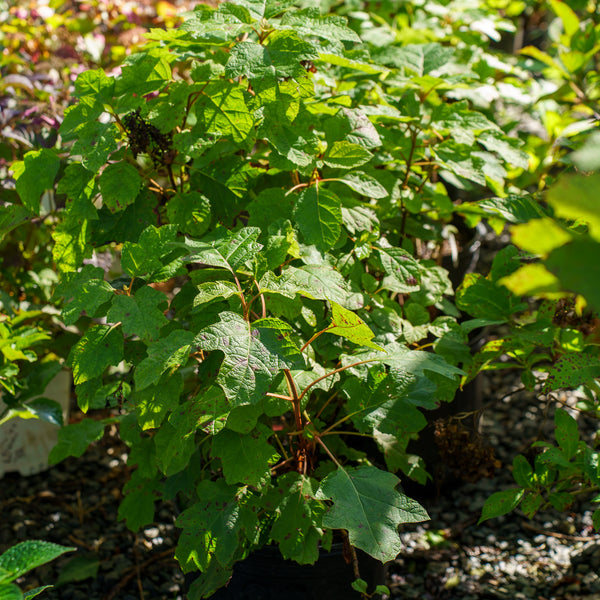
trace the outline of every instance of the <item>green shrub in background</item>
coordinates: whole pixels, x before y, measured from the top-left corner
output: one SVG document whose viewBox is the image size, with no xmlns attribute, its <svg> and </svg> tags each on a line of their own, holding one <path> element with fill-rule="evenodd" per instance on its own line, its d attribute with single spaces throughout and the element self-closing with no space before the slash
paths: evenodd
<svg viewBox="0 0 600 600">
<path fill-rule="evenodd" d="M 595 380 L 600 373 L 597 344 L 585 328 L 556 319 L 571 297 L 576 314 L 597 309 L 597 288 L 577 270 L 580 250 L 596 250 L 596 209 L 591 196 L 572 202 L 596 177 L 554 178 L 590 152 L 586 134 L 595 96 L 595 68 L 587 62 L 538 76 L 540 61 L 563 61 L 580 30 L 597 35 L 592 13 L 577 21 L 556 2 L 552 46 L 514 58 L 492 49 L 488 40 L 515 26 L 492 5 L 434 4 L 340 5 L 335 15 L 289 3 L 243 1 L 212 7 L 199 4 L 178 29 L 150 31 L 146 46 L 126 59 L 116 77 L 99 69 L 82 72 L 75 84 L 76 103 L 67 110 L 60 130 L 60 146 L 71 148 L 68 161 L 53 149 L 34 150 L 12 168 L 21 202 L 0 206 L 5 234 L 40 212 L 40 196 L 55 185 L 58 208 L 43 216 L 52 223 L 53 259 L 60 275 L 52 301 L 62 303 L 62 322 L 80 334 L 68 357 L 83 412 L 112 405 L 115 415 L 105 420 L 88 419 L 63 429 L 50 460 L 81 455 L 110 422 L 117 422 L 135 468 L 119 513 L 133 530 L 153 521 L 155 500 L 178 498 L 184 508 L 177 557 L 184 571 L 201 570 L 190 597 L 204 597 L 228 581 L 233 563 L 267 543 L 278 544 L 284 557 L 311 564 L 336 532 L 381 561 L 393 559 L 400 549 L 397 525 L 428 518 L 424 509 L 400 490 L 398 472 L 423 484 L 428 476 L 421 459 L 406 450 L 426 424 L 425 411 L 452 400 L 458 387 L 508 356 L 523 372 L 524 386 L 545 392 L 585 384 L 592 408 L 597 404 Z M 481 518 L 500 515 L 526 497 L 528 514 L 548 501 L 562 509 L 572 486 L 598 488 L 597 453 L 579 440 L 574 419 L 559 410 L 555 446 L 544 447 L 537 465 L 515 464 L 518 490 L 490 497 Z M 515 243 L 498 254 L 488 274 L 467 273 L 455 293 L 447 271 L 464 231 L 484 219 L 499 232 L 511 223 Z M 471 354 L 468 335 L 498 324 L 510 333 Z M 532 135 L 526 111 L 533 105 L 535 124 L 551 134 Z M 542 305 L 523 302 L 524 295 L 549 297 Z M 506 17 L 528 10 L 526 5 L 509 4 Z M 573 85 L 584 93 L 572 102 Z M 513 94 L 489 96 L 497 88 Z"/>
</svg>

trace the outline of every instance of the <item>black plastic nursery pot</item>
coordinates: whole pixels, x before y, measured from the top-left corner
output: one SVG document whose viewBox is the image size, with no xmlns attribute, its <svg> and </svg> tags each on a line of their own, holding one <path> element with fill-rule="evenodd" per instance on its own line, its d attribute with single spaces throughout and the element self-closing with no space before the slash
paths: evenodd
<svg viewBox="0 0 600 600">
<path fill-rule="evenodd" d="M 278 548 L 274 546 L 265 547 L 255 552 L 246 559 L 235 564 L 232 577 L 227 586 L 219 590 L 211 596 L 211 600 L 360 600 L 361 595 L 350 587 L 355 578 L 352 565 L 346 562 L 343 553 L 343 544 L 333 544 L 330 552 L 322 551 L 316 563 L 312 565 L 301 565 L 283 558 Z M 373 591 L 376 585 L 383 585 L 386 581 L 385 566 L 378 561 L 357 550 L 360 574 L 361 578 L 368 582 L 368 590 Z"/>
</svg>

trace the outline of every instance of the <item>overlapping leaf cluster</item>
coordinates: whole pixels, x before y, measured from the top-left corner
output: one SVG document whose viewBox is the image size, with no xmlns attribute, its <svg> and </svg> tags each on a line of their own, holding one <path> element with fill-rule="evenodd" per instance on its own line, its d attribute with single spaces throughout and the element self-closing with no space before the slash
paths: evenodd
<svg viewBox="0 0 600 600">
<path fill-rule="evenodd" d="M 13 168 L 20 202 L 0 207 L 4 234 L 44 209 L 39 200 L 52 186 L 65 201 L 53 232 L 53 257 L 61 276 L 53 298 L 62 300 L 62 320 L 81 333 L 69 354 L 79 405 L 85 411 L 113 406 L 134 470 L 119 513 L 133 530 L 153 520 L 155 499 L 179 497 L 185 506 L 177 522 L 183 530 L 176 555 L 184 571 L 202 570 L 190 597 L 203 597 L 229 580 L 233 563 L 264 543 L 276 542 L 285 557 L 307 564 L 316 560 L 319 545 L 329 546 L 334 531 L 346 532 L 349 542 L 385 562 L 399 552 L 398 524 L 427 519 L 425 510 L 399 490 L 397 471 L 424 483 L 427 476 L 422 461 L 406 449 L 426 423 L 423 412 L 453 398 L 459 384 L 507 354 L 523 367 L 526 385 L 535 386 L 534 368 L 542 365 L 550 390 L 573 384 L 557 361 L 592 355 L 584 334 L 558 327 L 548 307 L 533 324 L 526 303 L 502 285 L 518 279 L 521 254 L 512 246 L 498 255 L 488 275 L 467 275 L 454 298 L 454 288 L 442 261 L 445 247 L 456 245 L 457 223 L 472 225 L 485 218 L 500 231 L 506 221 L 532 228 L 552 213 L 515 182 L 526 179 L 532 150 L 512 130 L 514 123 L 480 106 L 471 91 L 487 80 L 516 74 L 510 65 L 495 75 L 480 36 L 508 26 L 505 20 L 463 13 L 454 28 L 440 25 L 436 35 L 402 25 L 403 11 L 384 25 L 366 11 L 347 19 L 284 1 L 242 0 L 213 7 L 199 4 L 178 29 L 149 31 L 144 49 L 129 56 L 116 77 L 100 69 L 84 71 L 75 82 L 76 103 L 68 108 L 60 129 L 61 141 L 72 149 L 66 168 L 52 149 L 33 151 Z M 89 420 L 63 429 L 51 461 L 80 453 L 103 433 L 103 421 Z M 514 329 L 507 339 L 493 340 L 472 358 L 468 335 L 479 328 L 507 323 Z M 542 252 L 551 271 L 557 246 L 596 242 L 594 217 L 589 220 L 589 238 L 564 226 L 558 244 Z M 588 216 L 586 201 L 562 217 Z M 427 20 L 430 8 L 419 6 L 413 18 Z M 598 291 L 578 290 L 594 304 Z M 587 364 L 589 379 L 597 377 L 593 360 Z M 460 310 L 474 318 L 459 322 Z"/>
</svg>

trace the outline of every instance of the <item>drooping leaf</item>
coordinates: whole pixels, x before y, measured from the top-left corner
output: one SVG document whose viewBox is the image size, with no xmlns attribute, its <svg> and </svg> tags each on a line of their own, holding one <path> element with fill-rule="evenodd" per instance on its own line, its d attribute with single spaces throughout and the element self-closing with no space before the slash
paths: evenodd
<svg viewBox="0 0 600 600">
<path fill-rule="evenodd" d="M 301 564 L 312 564 L 319 558 L 319 541 L 323 531 L 317 526 L 324 511 L 322 502 L 315 500 L 316 489 L 318 484 L 315 480 L 297 473 L 287 473 L 277 478 L 275 489 L 265 498 L 271 508 L 277 511 L 278 516 L 271 530 L 271 537 L 278 543 L 282 556 L 286 559 L 295 561 Z"/>
<path fill-rule="evenodd" d="M 226 482 L 231 485 L 236 484 L 249 485 L 257 487 L 265 483 L 270 477 L 269 470 L 271 465 L 277 461 L 279 455 L 268 441 L 269 431 L 261 429 L 254 430 L 248 434 L 241 434 L 228 429 L 224 429 L 216 435 L 213 441 L 211 455 L 220 459 L 223 466 L 223 472 Z"/>
<path fill-rule="evenodd" d="M 170 222 L 177 225 L 180 231 L 187 234 L 198 237 L 204 234 L 210 226 L 211 216 L 211 206 L 210 201 L 207 197 L 200 193 L 191 191 L 186 194 L 177 194 L 172 197 L 167 204 L 167 215 Z"/>
<path fill-rule="evenodd" d="M 77 219 L 66 217 L 63 221 L 57 224 L 52 234 L 55 244 L 52 250 L 52 256 L 57 265 L 58 270 L 63 273 L 77 270 L 80 266 L 83 259 L 88 252 L 88 244 L 91 230 L 89 222 L 86 220 L 81 221 Z"/>
<path fill-rule="evenodd" d="M 334 245 L 341 233 L 342 216 L 340 200 L 336 195 L 320 187 L 313 186 L 299 193 L 294 208 L 294 217 L 307 244 L 315 244 L 320 250 L 328 250 Z"/>
<path fill-rule="evenodd" d="M 553 250 L 563 245 L 571 240 L 572 236 L 565 228 L 560 226 L 556 221 L 550 218 L 533 218 L 524 223 L 511 228 L 512 241 L 517 246 L 525 251 L 540 255 L 545 257 Z"/>
<path fill-rule="evenodd" d="M 398 532 L 399 524 L 429 520 L 428 515 L 424 508 L 397 489 L 400 481 L 394 474 L 380 470 L 374 467 L 366 466 L 355 469 L 344 469 L 340 467 L 321 482 L 317 497 L 332 500 L 333 505 L 323 517 L 323 527 L 348 530 L 350 543 L 384 563 L 396 558 L 403 547 Z"/>
<path fill-rule="evenodd" d="M 115 96 L 128 96 L 127 100 L 130 101 L 129 95 L 140 98 L 149 93 L 161 90 L 171 77 L 171 69 L 170 64 L 176 57 L 164 47 L 154 47 L 147 50 L 129 55 L 124 62 L 120 75 L 115 81 Z"/>
<path fill-rule="evenodd" d="M 95 187 L 95 182 L 94 173 L 85 168 L 81 163 L 73 163 L 68 165 L 57 187 L 57 192 L 67 195 L 66 208 L 69 213 L 83 219 L 96 219 L 97 211 L 92 202 L 92 197 Z"/>
<path fill-rule="evenodd" d="M 316 36 L 329 41 L 335 40 L 340 41 L 360 42 L 360 38 L 347 24 L 346 18 L 339 16 L 321 16 L 320 11 L 316 8 L 312 7 L 297 11 L 289 10 L 284 13 L 281 23 L 282 28 L 288 28 L 293 30 L 304 36 Z"/>
<path fill-rule="evenodd" d="M 20 588 L 16 584 L 8 583 L 0 583 L 0 600 L 23 600 L 24 596 Z"/>
<path fill-rule="evenodd" d="M 500 286 L 479 274 L 467 274 L 456 293 L 456 304 L 458 308 L 465 311 L 473 317 L 495 320 L 509 319 L 512 314 L 524 307 L 518 300 L 507 288 Z"/>
<path fill-rule="evenodd" d="M 260 292 L 279 294 L 288 298 L 294 298 L 298 293 L 310 298 L 334 301 L 351 310 L 362 307 L 362 297 L 350 293 L 346 282 L 340 273 L 328 265 L 306 265 L 300 268 L 288 266 L 280 276 L 276 276 L 271 272 L 267 272 L 259 282 Z"/>
<path fill-rule="evenodd" d="M 183 245 L 191 253 L 185 258 L 185 262 L 195 262 L 205 265 L 224 268 L 232 272 L 236 271 L 247 261 L 251 260 L 263 246 L 256 241 L 260 235 L 260 229 L 253 227 L 246 227 L 234 232 L 224 231 L 220 237 L 209 243 L 187 239 Z"/>
<path fill-rule="evenodd" d="M 17 409 L 12 409 L 18 412 L 18 416 L 22 418 L 36 418 L 54 425 L 63 426 L 63 411 L 61 406 L 57 401 L 41 397 L 28 402 L 21 410 Z"/>
<path fill-rule="evenodd" d="M 265 45 L 250 41 L 241 42 L 232 49 L 226 68 L 227 76 L 233 78 L 242 76 L 251 79 L 259 79 L 266 76 L 285 77 L 294 77 L 304 74 L 305 70 L 299 62 L 306 60 L 316 60 L 319 56 L 313 44 L 299 38 L 296 32 L 290 31 L 274 31 L 267 39 Z"/>
<path fill-rule="evenodd" d="M 66 564 L 61 570 L 60 574 L 56 583 L 59 586 L 69 582 L 82 581 L 89 578 L 96 578 L 100 564 L 100 561 L 97 555 L 91 553 L 76 556 L 70 560 Z"/>
<path fill-rule="evenodd" d="M 376 199 L 387 197 L 389 192 L 373 177 L 365 173 L 358 171 L 353 171 L 343 175 L 344 176 L 338 180 L 343 183 L 358 193 L 369 198 Z"/>
<path fill-rule="evenodd" d="M 58 444 L 52 448 L 48 460 L 50 465 L 56 464 L 69 456 L 73 456 L 77 457 L 81 456 L 92 442 L 97 441 L 104 435 L 105 423 L 91 419 L 85 419 L 76 424 L 68 425 L 60 429 L 58 433 Z"/>
<path fill-rule="evenodd" d="M 600 208 L 598 204 L 598 195 L 600 191 L 600 174 L 593 174 L 586 177 L 582 176 L 563 176 L 549 189 L 547 198 L 548 202 L 554 209 L 557 216 L 572 220 L 581 219 L 588 223 L 590 234 L 595 240 L 600 241 Z"/>
<path fill-rule="evenodd" d="M 523 488 L 530 489 L 533 487 L 535 480 L 533 470 L 528 460 L 522 455 L 517 455 L 513 461 L 513 476 L 517 484 Z"/>
<path fill-rule="evenodd" d="M 95 325 L 86 332 L 73 348 L 69 356 L 68 364 L 72 366 L 75 386 L 102 374 L 109 365 L 117 365 L 123 358 L 123 335 L 118 329 L 102 325 Z"/>
<path fill-rule="evenodd" d="M 374 336 L 374 334 L 361 318 L 354 313 L 344 308 L 335 302 L 331 301 L 332 313 L 332 321 L 326 332 L 334 334 L 343 337 L 359 345 L 370 347 L 379 350 L 383 350 L 383 348 L 371 341 Z"/>
<path fill-rule="evenodd" d="M 202 94 L 195 105 L 195 110 L 199 120 L 203 123 L 205 132 L 220 137 L 230 137 L 234 143 L 242 143 L 248 137 L 254 126 L 254 119 L 246 104 L 244 88 L 236 83 L 222 80 L 209 82 L 205 87 Z"/>
<path fill-rule="evenodd" d="M 171 476 L 183 470 L 188 464 L 192 455 L 196 449 L 196 444 L 194 436 L 202 411 L 201 406 L 193 400 L 187 400 L 173 411 L 169 416 L 168 421 L 163 423 L 154 437 L 157 456 L 157 466 L 167 477 Z"/>
<path fill-rule="evenodd" d="M 600 252 L 600 243 L 594 240 L 583 238 L 579 238 L 554 250 L 544 263 L 548 270 L 556 276 L 560 282 L 562 289 L 581 294 L 593 308 L 600 311 L 600 288 L 597 283 L 600 272 L 600 262 L 597 258 Z"/>
<path fill-rule="evenodd" d="M 376 56 L 380 63 L 408 69 L 420 76 L 430 73 L 443 66 L 447 63 L 454 52 L 453 48 L 441 45 L 440 43 L 430 43 L 426 44 L 409 44 L 399 47 L 385 48 L 385 51 Z"/>
<path fill-rule="evenodd" d="M 579 444 L 579 431 L 577 422 L 565 409 L 558 408 L 555 413 L 555 423 L 556 427 L 555 434 L 556 439 L 561 449 L 570 460 L 575 454 Z"/>
<path fill-rule="evenodd" d="M 199 501 L 180 514 L 176 521 L 176 526 L 182 529 L 175 556 L 185 573 L 198 569 L 205 571 L 214 560 L 223 566 L 229 564 L 237 550 L 241 533 L 240 504 L 236 497 L 237 488 L 228 485 L 223 478 L 216 481 L 202 480 L 196 489 Z"/>
<path fill-rule="evenodd" d="M 226 299 L 240 293 L 236 285 L 228 281 L 210 281 L 200 284 L 197 288 L 197 292 L 192 303 L 194 308 L 209 303 L 213 301 Z"/>
<path fill-rule="evenodd" d="M 137 470 L 132 473 L 131 479 L 125 485 L 123 489 L 124 497 L 119 506 L 117 515 L 119 520 L 124 519 L 128 528 L 133 531 L 137 531 L 142 527 L 148 525 L 154 521 L 156 493 L 158 481 L 157 477 L 150 479 L 143 477 L 141 471 Z"/>
<path fill-rule="evenodd" d="M 137 419 L 142 430 L 158 428 L 161 424 L 168 413 L 176 408 L 178 405 L 180 395 L 183 388 L 183 381 L 181 376 L 177 374 L 171 375 L 162 375 L 157 384 L 146 388 L 142 390 L 136 389 L 133 399 L 135 404 Z"/>
</svg>

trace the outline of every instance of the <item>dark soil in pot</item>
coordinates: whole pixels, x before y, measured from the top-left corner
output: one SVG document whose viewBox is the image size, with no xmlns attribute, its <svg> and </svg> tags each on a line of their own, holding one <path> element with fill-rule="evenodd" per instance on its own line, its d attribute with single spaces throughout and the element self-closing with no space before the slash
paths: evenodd
<svg viewBox="0 0 600 600">
<path fill-rule="evenodd" d="M 334 543 L 331 552 L 322 551 L 319 560 L 313 565 L 300 565 L 292 561 L 283 559 L 278 547 L 268 546 L 257 551 L 244 560 L 235 564 L 233 575 L 228 585 L 211 596 L 210 600 L 358 600 L 362 597 L 350 587 L 355 578 L 352 564 L 345 561 L 342 543 Z M 368 591 L 373 591 L 376 585 L 385 584 L 386 578 L 385 567 L 380 562 L 357 550 L 360 573 L 361 578 L 368 582 Z M 191 583 L 197 574 L 193 573 L 186 576 L 186 582 Z"/>
</svg>

